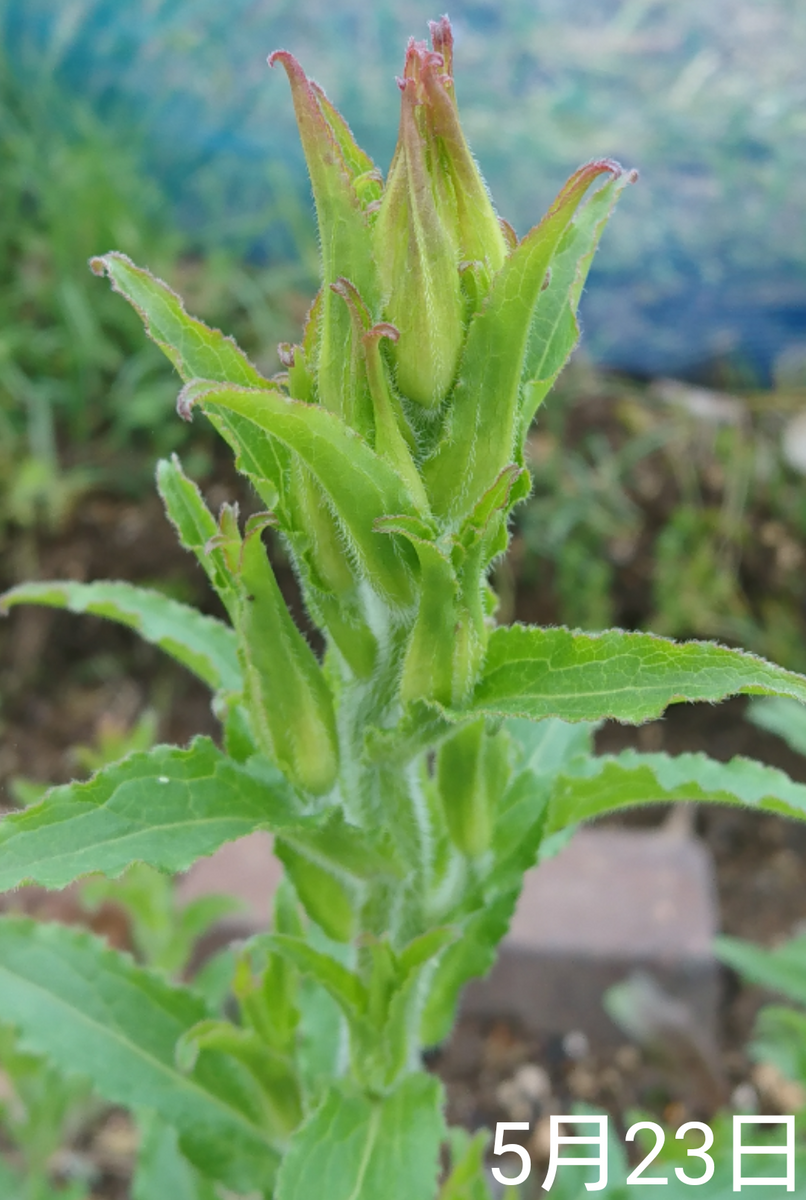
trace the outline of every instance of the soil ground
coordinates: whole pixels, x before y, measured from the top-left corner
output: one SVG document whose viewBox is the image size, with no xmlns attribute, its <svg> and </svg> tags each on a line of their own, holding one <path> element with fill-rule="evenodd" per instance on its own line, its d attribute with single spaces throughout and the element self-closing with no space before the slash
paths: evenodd
<svg viewBox="0 0 806 1200">
<path fill-rule="evenodd" d="M 71 747 L 92 742 L 105 723 L 127 727 L 147 706 L 158 711 L 160 740 L 183 743 L 197 732 L 217 732 L 206 692 L 188 674 L 127 631 L 102 620 L 30 607 L 15 610 L 0 625 L 0 733 L 0 804 L 12 805 L 7 783 L 17 775 L 58 783 L 74 775 Z M 606 1050 L 569 1037 L 538 1041 L 503 1023 L 461 1022 L 452 1047 L 432 1060 L 448 1085 L 450 1117 L 472 1128 L 502 1120 L 528 1120 L 536 1124 L 533 1149 L 539 1159 L 545 1150 L 546 1116 L 580 1099 L 609 1110 L 619 1119 L 638 1106 L 676 1125 L 690 1116 L 709 1117 L 717 1101 L 749 1085 L 772 1110 L 786 1111 L 782 1080 L 764 1076 L 748 1061 L 746 1046 L 763 992 L 723 974 L 720 1059 L 709 1085 L 692 1087 L 692 1076 L 673 1061 L 656 1061 L 632 1044 Z M 146 584 L 156 582 L 213 613 L 218 610 L 193 559 L 179 549 L 155 496 L 136 503 L 100 493 L 83 497 L 64 529 L 47 536 L 18 533 L 8 538 L 0 562 L 0 589 L 26 578 L 120 578 Z M 771 945 L 791 934 L 806 918 L 806 829 L 778 818 L 703 807 L 696 813 L 695 828 L 714 856 L 722 931 Z M 629 745 L 673 752 L 703 750 L 724 761 L 739 752 L 785 769 L 792 777 L 806 782 L 806 761 L 742 719 L 743 700 L 716 706 L 677 706 L 663 719 L 637 729 L 608 725 L 599 735 L 600 750 L 613 750 Z M 124 1197 L 134 1141 L 125 1115 L 114 1112 L 103 1115 L 74 1150 L 90 1157 L 98 1170 L 97 1197 Z M 520 583 L 515 589 L 515 618 L 556 620 L 538 589 Z M 251 501 L 222 463 L 206 496 L 213 506 L 238 496 L 248 511 Z M 283 588 L 299 614 L 295 582 L 288 567 L 277 561 Z M 46 916 L 70 916 L 55 896 L 42 911 Z M 630 822 L 659 822 L 666 814 L 637 812 Z M 125 941 L 125 930 L 108 928 L 114 938 Z"/>
</svg>

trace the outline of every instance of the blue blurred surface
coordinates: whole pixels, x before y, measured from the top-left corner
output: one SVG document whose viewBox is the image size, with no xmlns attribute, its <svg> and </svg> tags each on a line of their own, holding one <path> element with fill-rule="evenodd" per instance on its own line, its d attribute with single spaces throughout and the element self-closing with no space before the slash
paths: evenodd
<svg viewBox="0 0 806 1200">
<path fill-rule="evenodd" d="M 538 218 L 570 170 L 585 158 L 608 153 L 642 172 L 606 237 L 583 302 L 587 351 L 600 361 L 644 373 L 686 374 L 711 359 L 726 359 L 763 381 L 806 340 L 806 4 L 793 0 L 503 0 L 459 0 L 450 11 L 456 34 L 456 81 L 465 127 L 501 211 L 522 233 Z M 385 170 L 396 135 L 398 92 L 394 82 L 408 35 L 426 36 L 428 19 L 440 14 L 423 0 L 295 0 L 7 0 L 0 0 L 0 28 L 9 66 L 35 90 L 47 79 L 90 103 L 117 131 L 141 144 L 144 168 L 163 181 L 181 219 L 206 240 L 233 240 L 271 259 L 292 254 L 311 212 L 286 80 L 265 67 L 266 54 L 280 45 L 293 51 L 346 115 L 359 139 Z M 68 120 L 64 105 L 52 104 L 48 119 Z M 283 199 L 291 192 L 304 198 L 300 209 Z"/>
</svg>

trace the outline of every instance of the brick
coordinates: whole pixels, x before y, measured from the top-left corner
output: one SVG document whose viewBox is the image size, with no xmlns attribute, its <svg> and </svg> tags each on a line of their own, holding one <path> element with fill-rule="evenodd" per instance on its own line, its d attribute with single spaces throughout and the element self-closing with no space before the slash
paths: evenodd
<svg viewBox="0 0 806 1200">
<path fill-rule="evenodd" d="M 715 1035 L 719 972 L 710 948 L 718 927 L 712 867 L 706 849 L 696 840 L 664 832 L 623 829 L 582 829 L 556 857 L 530 871 L 497 964 L 486 979 L 469 985 L 463 1001 L 463 1011 L 478 1016 L 515 1018 L 530 1033 L 582 1031 L 596 1041 L 611 1041 L 620 1035 L 601 1005 L 605 989 L 637 970 L 649 971 L 668 994 L 686 1002 L 696 1023 L 710 1041 Z"/>
</svg>

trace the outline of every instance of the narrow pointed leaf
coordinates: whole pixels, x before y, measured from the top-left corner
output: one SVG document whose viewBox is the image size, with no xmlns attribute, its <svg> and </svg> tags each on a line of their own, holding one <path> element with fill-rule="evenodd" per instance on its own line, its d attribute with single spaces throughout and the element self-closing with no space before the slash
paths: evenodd
<svg viewBox="0 0 806 1200">
<path fill-rule="evenodd" d="M 303 938 L 275 933 L 276 934 L 259 935 L 254 944 L 264 946 L 275 951 L 324 988 L 340 1007 L 349 1021 L 361 1021 L 365 1013 L 367 1002 L 366 989 L 356 975 L 330 955 L 315 948 Z"/>
<path fill-rule="evenodd" d="M 311 1200 L 322 1193 L 322 1184 L 326 1180 L 327 1200 L 425 1200 L 436 1193 L 439 1148 L 446 1131 L 441 1110 L 441 1085 L 435 1077 L 420 1073 L 408 1076 L 392 1093 L 373 1100 L 338 1087 L 331 1088 L 321 1105 L 294 1136 L 280 1172 L 276 1200 Z"/>
<path fill-rule="evenodd" d="M 272 1188 L 278 1157 L 260 1121 L 261 1108 L 255 1084 L 239 1064 L 211 1051 L 201 1055 L 192 1073 L 184 1074 L 175 1065 L 174 1052 L 179 1037 L 207 1015 L 203 1000 L 189 990 L 170 986 L 86 933 L 60 925 L 41 924 L 27 918 L 4 918 L 0 923 L 0 1006 L 4 1019 L 20 1031 L 23 1047 L 47 1056 L 61 1072 L 87 1076 L 103 1099 L 129 1108 L 149 1108 L 179 1132 L 181 1151 L 201 1170 L 240 1192 Z"/>
<path fill-rule="evenodd" d="M 168 518 L 175 528 L 181 545 L 195 555 L 216 591 L 226 605 L 232 604 L 232 581 L 221 548 L 208 548 L 209 543 L 219 532 L 217 522 L 207 507 L 198 487 L 184 472 L 177 456 L 173 455 L 171 460 L 159 460 L 156 473 L 158 490 L 164 504 Z"/>
<path fill-rule="evenodd" d="M 130 302 L 142 319 L 147 333 L 159 346 L 174 365 L 184 382 L 200 378 L 258 389 L 277 390 L 276 384 L 262 376 L 233 340 L 188 314 L 181 300 L 166 284 L 132 262 L 123 254 L 113 252 L 92 260 L 91 265 L 96 274 L 107 274 L 114 289 Z M 259 479 L 258 490 L 267 507 L 273 508 L 282 490 L 282 474 L 287 465 L 285 452 L 266 435 L 255 435 L 241 449 L 239 467 L 255 481 Z M 238 433 L 230 430 L 228 420 L 224 417 L 216 424 L 222 436 Z"/>
<path fill-rule="evenodd" d="M 313 192 L 319 226 L 323 281 L 317 378 L 320 399 L 325 407 L 347 417 L 350 347 L 353 333 L 349 314 L 341 300 L 329 288 L 341 275 L 351 280 L 374 311 L 378 307 L 379 285 L 370 246 L 370 234 L 353 181 L 357 167 L 365 166 L 368 160 L 355 143 L 344 121 L 307 77 L 294 57 L 286 51 L 277 51 L 269 58 L 270 66 L 279 61 L 286 71 L 291 87 L 296 116 Z"/>
<path fill-rule="evenodd" d="M 752 982 L 781 995 L 806 1008 L 806 936 L 801 935 L 771 949 L 767 949 L 734 937 L 720 936 L 715 940 L 714 951 L 718 959 Z"/>
<path fill-rule="evenodd" d="M 135 264 L 124 254 L 112 252 L 91 260 L 92 270 L 99 275 L 106 273 L 114 289 L 126 298 L 138 312 L 150 337 L 157 343 L 174 365 L 183 380 L 202 378 L 256 388 L 276 386 L 261 375 L 233 340 L 188 314 L 181 299 L 166 284 Z"/>
<path fill-rule="evenodd" d="M 276 393 L 234 388 L 221 389 L 202 384 L 192 398 L 213 415 L 233 412 L 247 418 L 250 424 L 268 432 L 298 454 L 317 479 L 349 537 L 355 552 L 372 583 L 393 602 L 409 604 L 413 597 L 410 567 L 417 560 L 403 539 L 376 532 L 373 527 L 375 519 L 392 514 L 416 515 L 415 506 L 400 477 L 356 434 L 337 417 L 323 408 L 288 399 Z"/>
<path fill-rule="evenodd" d="M 554 831 L 575 823 L 642 804 L 687 801 L 741 805 L 760 812 L 771 812 L 801 820 L 806 819 L 806 785 L 792 780 L 781 770 L 739 756 L 725 764 L 702 754 L 685 754 L 673 757 L 662 754 L 642 754 L 629 750 L 615 756 L 604 756 L 575 762 L 557 781 L 551 800 L 548 829 Z"/>
<path fill-rule="evenodd" d="M 579 331 L 576 314 L 581 294 L 601 236 L 625 187 L 635 179 L 634 173 L 625 173 L 613 179 L 597 190 L 577 213 L 562 239 L 552 260 L 548 286 L 539 294 L 532 319 L 522 381 L 525 386 L 521 412 L 519 441 L 523 440 L 537 408 L 551 388 L 578 341 Z"/>
<path fill-rule="evenodd" d="M 0 892 L 30 881 L 55 889 L 94 871 L 115 877 L 133 862 L 144 862 L 169 873 L 185 870 L 198 858 L 212 853 L 220 846 L 258 829 L 285 830 L 303 823 L 291 793 L 278 773 L 275 786 L 256 778 L 222 754 L 210 739 L 199 737 L 186 750 L 162 745 L 103 769 L 87 782 L 66 784 L 52 789 L 39 804 L 0 819 Z"/>
<path fill-rule="evenodd" d="M 718 701 L 737 694 L 760 694 L 788 696 L 806 703 L 806 678 L 746 652 L 703 642 L 678 643 L 647 633 L 626 633 L 615 629 L 601 634 L 584 634 L 561 628 L 540 629 L 514 625 L 493 631 L 482 675 L 468 709 L 491 716 L 518 716 L 536 720 L 553 716 L 569 721 L 612 719 L 635 724 L 660 716 L 669 704 L 686 701 Z"/>
<path fill-rule="evenodd" d="M 34 582 L 20 585 L 0 596 L 0 613 L 20 604 L 37 604 L 105 617 L 136 630 L 143 639 L 158 646 L 194 673 L 213 689 L 237 692 L 242 688 L 234 631 L 221 622 L 159 592 L 123 582 L 100 581 L 89 583 L 65 582 Z"/>
<path fill-rule="evenodd" d="M 424 464 L 424 471 L 434 511 L 458 520 L 467 515 L 513 457 L 522 376 L 533 314 L 555 252 L 590 184 L 602 173 L 622 174 L 620 166 L 607 160 L 587 164 L 572 176 L 541 223 L 533 229 L 511 253 L 495 277 L 486 304 L 471 322 L 453 395 L 447 436 L 434 456 Z"/>
</svg>

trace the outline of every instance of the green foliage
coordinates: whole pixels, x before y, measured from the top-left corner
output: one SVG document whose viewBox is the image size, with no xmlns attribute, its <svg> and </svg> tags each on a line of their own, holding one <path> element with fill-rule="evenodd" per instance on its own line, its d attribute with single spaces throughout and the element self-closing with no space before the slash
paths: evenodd
<svg viewBox="0 0 806 1200">
<path fill-rule="evenodd" d="M 749 720 L 758 727 L 779 736 L 796 752 L 806 757 L 806 715 L 800 705 L 790 700 L 776 697 L 753 702 L 750 706 L 747 715 Z"/>
<path fill-rule="evenodd" d="M 17 1149 L 25 1169 L 20 1174 L 0 1161 L 0 1195 L 11 1200 L 56 1200 L 83 1200 L 87 1193 L 80 1183 L 68 1189 L 51 1189 L 48 1170 L 49 1160 L 62 1143 L 67 1129 L 78 1126 L 83 1118 L 91 1115 L 93 1106 L 90 1100 L 88 1082 L 78 1077 L 65 1078 L 39 1057 L 23 1050 L 11 1026 L 0 1026 L 0 1064 L 13 1093 L 0 1100 L 0 1129 Z"/>
<path fill-rule="evenodd" d="M 266 1125 L 265 1105 L 257 1087 L 235 1061 L 215 1051 L 203 1051 L 191 1072 L 182 1071 L 175 1063 L 175 1047 L 182 1036 L 207 1015 L 203 1000 L 188 990 L 172 987 L 88 935 L 57 925 L 41 925 L 24 918 L 5 918 L 0 927 L 0 974 L 5 1018 L 22 1032 L 23 1048 L 47 1055 L 61 1072 L 90 1078 L 97 1093 L 113 1103 L 152 1109 L 178 1130 L 182 1152 L 197 1165 L 237 1190 L 271 1186 L 278 1158 L 276 1133 Z"/>
<path fill-rule="evenodd" d="M 326 1178 L 329 1196 L 424 1200 L 437 1194 L 443 1125 L 440 1085 L 422 1070 L 422 1049 L 448 1035 L 463 984 L 489 968 L 512 915 L 525 871 L 583 820 L 656 798 L 714 800 L 804 816 L 804 789 L 781 773 L 741 759 L 725 766 L 700 756 L 592 756 L 592 730 L 605 717 L 639 724 L 678 702 L 752 693 L 806 701 L 806 679 L 739 650 L 616 630 L 597 635 L 533 627 L 495 628 L 490 570 L 508 547 L 510 513 L 529 491 L 522 444 L 533 413 L 576 341 L 575 307 L 604 222 L 633 174 L 604 159 L 573 175 L 544 220 L 520 241 L 498 222 L 459 129 L 451 76 L 452 34 L 446 17 L 432 25 L 433 53 L 413 42 L 407 54 L 398 155 L 386 189 L 333 107 L 287 52 L 276 56 L 288 73 L 317 206 L 324 282 L 299 345 L 282 349 L 287 372 L 268 380 L 231 341 L 189 316 L 170 288 L 117 252 L 93 261 L 133 305 L 183 378 L 179 412 L 206 414 L 267 508 L 241 526 L 236 506 L 224 504 L 216 520 L 176 458 L 158 465 L 158 486 L 181 543 L 200 561 L 230 620 L 212 621 L 161 595 L 122 584 L 27 584 L 6 594 L 5 607 L 29 601 L 103 615 L 137 629 L 208 683 L 223 727 L 223 749 L 201 736 L 184 749 L 160 745 L 102 766 L 91 780 L 60 787 L 0 824 L 0 882 L 7 888 L 32 879 L 53 888 L 97 871 L 113 879 L 134 866 L 123 887 L 148 966 L 136 965 L 82 933 L 12 918 L 0 922 L 0 1008 L 28 1046 L 65 1073 L 84 1072 L 105 1099 L 154 1114 L 177 1138 L 151 1131 L 141 1172 L 161 1170 L 187 1190 L 199 1182 L 177 1165 L 176 1150 L 209 1180 L 276 1200 L 307 1200 Z M 186 954 L 191 934 L 212 916 L 208 906 L 185 910 L 177 925 L 146 867 L 178 872 L 225 842 L 257 829 L 271 831 L 285 872 L 270 932 L 251 940 L 236 957 L 227 1019 L 199 990 L 169 985 L 163 976 Z M 283 541 L 325 653 L 316 653 L 290 618 L 260 535 L 269 524 Z M 457 1147 L 452 1192 L 478 1200 L 481 1146 Z M 418 279 L 434 334 L 421 361 L 406 297 Z M 441 264 L 455 276 L 432 290 L 421 252 L 430 245 L 454 248 Z"/>
<path fill-rule="evenodd" d="M 278 1179 L 277 1200 L 307 1200 L 326 1177 L 331 1200 L 373 1200 L 381 1194 L 389 1200 L 415 1200 L 435 1192 L 440 1144 L 445 1131 L 440 1109 L 441 1091 L 438 1080 L 422 1073 L 411 1074 L 383 1098 L 373 1100 L 340 1087 L 332 1090 L 293 1138 Z"/>
</svg>

